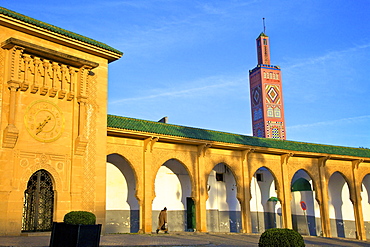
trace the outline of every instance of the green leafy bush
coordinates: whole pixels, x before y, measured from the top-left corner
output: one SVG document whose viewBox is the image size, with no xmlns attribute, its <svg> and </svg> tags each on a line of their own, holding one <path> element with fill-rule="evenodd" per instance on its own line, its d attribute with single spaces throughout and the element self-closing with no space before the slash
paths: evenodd
<svg viewBox="0 0 370 247">
<path fill-rule="evenodd" d="M 260 236 L 260 237 L 258 245 L 260 247 L 287 247 L 291 246 L 298 247 L 304 247 L 305 245 L 303 238 L 299 233 L 295 231 L 290 229 L 280 228 L 272 228 L 267 230 Z"/>
<path fill-rule="evenodd" d="M 94 225 L 96 221 L 96 217 L 93 213 L 85 211 L 71 211 L 64 216 L 64 223 L 75 225 Z"/>
</svg>

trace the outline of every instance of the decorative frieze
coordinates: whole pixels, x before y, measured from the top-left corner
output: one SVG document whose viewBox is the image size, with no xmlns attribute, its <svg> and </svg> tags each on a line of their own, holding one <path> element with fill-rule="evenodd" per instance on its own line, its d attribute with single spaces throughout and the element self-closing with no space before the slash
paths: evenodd
<svg viewBox="0 0 370 247">
<path fill-rule="evenodd" d="M 8 125 L 3 133 L 3 147 L 14 148 L 18 137 L 18 130 L 15 123 L 17 95 L 20 93 L 27 93 L 54 98 L 61 100 L 71 101 L 76 97 L 79 104 L 79 133 L 76 142 L 76 154 L 83 154 L 87 144 L 87 138 L 83 136 L 84 124 L 86 124 L 86 99 L 88 98 L 89 86 L 95 74 L 91 70 L 97 67 L 97 63 L 86 60 L 53 50 L 24 41 L 14 38 L 10 38 L 1 44 L 7 60 L 7 66 L 5 70 L 5 76 L 4 80 L 8 83 L 10 92 Z"/>
<path fill-rule="evenodd" d="M 8 62 L 9 66 L 8 81 L 18 82 L 20 91 L 25 92 L 29 92 L 33 94 L 39 94 L 43 96 L 56 97 L 59 99 L 65 99 L 70 102 L 76 95 L 76 90 L 80 96 L 86 97 L 88 92 L 89 78 L 92 74 L 91 69 L 98 67 L 97 63 L 86 60 L 46 48 L 14 38 L 11 38 L 2 43 L 2 48 L 8 50 Z"/>
<path fill-rule="evenodd" d="M 14 157 L 15 165 L 20 167 L 22 169 L 15 169 L 16 176 L 22 178 L 21 181 L 27 181 L 32 173 L 40 169 L 47 169 L 53 176 L 55 182 L 61 185 L 63 189 L 63 191 L 67 191 L 70 178 L 70 169 L 71 159 L 70 155 L 44 152 L 31 152 L 23 150 L 15 150 Z M 12 185 L 18 188 L 19 184 L 16 183 Z M 60 181 L 64 181 L 63 183 Z"/>
<path fill-rule="evenodd" d="M 21 59 L 21 67 L 19 71 L 19 78 L 22 82 L 21 91 L 25 92 L 29 90 L 30 93 L 34 94 L 38 93 L 43 96 L 47 95 L 50 97 L 56 97 L 58 94 L 58 99 L 64 99 L 68 92 L 69 97 L 66 99 L 70 101 L 74 98 L 70 95 L 75 95 L 75 87 L 76 83 L 74 74 L 78 69 L 70 66 L 46 59 L 32 55 L 28 54 L 22 54 Z"/>
</svg>

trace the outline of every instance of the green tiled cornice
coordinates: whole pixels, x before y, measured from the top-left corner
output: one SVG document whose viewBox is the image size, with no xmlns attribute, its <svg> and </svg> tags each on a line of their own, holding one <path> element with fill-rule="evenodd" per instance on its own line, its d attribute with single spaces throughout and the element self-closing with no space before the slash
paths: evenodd
<svg viewBox="0 0 370 247">
<path fill-rule="evenodd" d="M 111 115 L 108 115 L 108 127 L 118 129 L 130 130 L 135 131 L 172 136 L 209 141 L 235 144 L 279 149 L 291 151 L 310 152 L 314 153 L 338 155 L 343 155 L 359 157 L 365 157 L 370 158 L 370 149 L 355 148 L 336 146 L 298 142 L 265 138 L 260 138 L 249 136 L 216 131 L 181 126 L 157 122 L 136 119 Z"/>
<path fill-rule="evenodd" d="M 95 40 L 86 37 L 55 26 L 37 20 L 21 14 L 15 12 L 2 7 L 0 7 L 0 14 L 22 21 L 26 23 L 31 24 L 36 26 L 65 36 L 71 38 L 90 44 L 107 50 L 121 55 L 123 54 L 122 52 L 111 47 L 105 44 Z"/>
</svg>

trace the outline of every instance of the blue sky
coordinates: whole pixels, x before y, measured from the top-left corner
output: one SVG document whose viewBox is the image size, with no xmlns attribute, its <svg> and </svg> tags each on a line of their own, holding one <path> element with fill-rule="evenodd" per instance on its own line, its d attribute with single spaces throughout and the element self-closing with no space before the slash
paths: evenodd
<svg viewBox="0 0 370 247">
<path fill-rule="evenodd" d="M 270 37 L 271 63 L 280 66 L 282 71 L 287 140 L 356 147 L 370 147 L 370 112 L 369 108 L 370 86 L 370 0 L 347 1 L 343 0 L 277 1 L 220 1 L 140 0 L 124 1 L 112 0 L 50 1 L 2 0 L 1 6 L 31 17 L 103 42 L 123 52 L 125 56 L 109 65 L 109 90 L 108 113 L 123 116 L 156 121 L 167 115 L 169 123 L 248 135 L 252 134 L 248 72 L 257 65 L 255 39 L 263 31 L 262 18 L 266 18 L 266 34 Z"/>
</svg>

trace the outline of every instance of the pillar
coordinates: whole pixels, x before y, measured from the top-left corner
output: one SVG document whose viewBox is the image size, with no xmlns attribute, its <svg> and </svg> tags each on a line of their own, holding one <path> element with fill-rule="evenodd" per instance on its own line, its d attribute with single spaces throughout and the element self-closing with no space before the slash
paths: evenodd
<svg viewBox="0 0 370 247">
<path fill-rule="evenodd" d="M 352 204 L 353 202 L 355 220 L 356 232 L 356 238 L 359 240 L 366 240 L 366 232 L 364 223 L 362 206 L 361 189 L 360 189 L 362 180 L 361 182 L 359 178 L 358 177 L 358 170 L 359 164 L 364 161 L 362 160 L 354 160 L 356 161 L 352 161 L 352 165 L 353 185 L 353 190 L 351 190 L 351 195 L 350 193 Z"/>
<path fill-rule="evenodd" d="M 249 155 L 253 152 L 254 152 L 253 148 L 248 150 L 242 151 L 242 175 L 243 181 L 242 186 L 243 184 L 242 193 L 243 193 L 242 202 L 241 214 L 242 220 L 242 232 L 245 233 L 252 233 L 251 214 L 250 207 L 251 193 L 250 189 L 249 162 Z"/>
<path fill-rule="evenodd" d="M 208 144 L 204 144 L 199 146 L 198 147 L 198 157 L 196 167 L 196 194 L 195 198 L 196 214 L 196 227 L 197 231 L 202 232 L 207 232 L 207 226 L 206 207 L 207 195 L 208 197 L 206 185 L 207 183 L 205 173 L 205 156 L 207 149 L 211 146 Z"/>
<path fill-rule="evenodd" d="M 284 228 L 293 229 L 292 224 L 291 203 L 291 182 L 289 178 L 289 175 L 287 167 L 288 165 L 288 161 L 291 156 L 293 156 L 293 154 L 285 154 L 281 156 L 281 176 L 282 174 L 281 184 L 279 187 L 279 199 L 281 204 L 282 212 L 282 220 L 283 226 Z"/>
<path fill-rule="evenodd" d="M 142 182 L 141 184 L 142 188 L 142 192 L 141 197 L 139 202 L 140 206 L 140 233 L 152 233 L 152 204 L 154 197 L 154 185 L 152 169 L 153 157 L 153 146 L 157 140 L 159 139 L 155 137 L 151 137 L 144 140 L 143 154 L 142 175 Z"/>
<path fill-rule="evenodd" d="M 328 187 L 328 183 L 326 175 L 326 168 L 325 168 L 327 160 L 331 157 L 330 156 L 326 156 L 328 157 L 319 158 L 318 167 L 319 165 L 319 175 L 320 181 L 319 185 L 320 187 L 319 198 L 320 216 L 322 228 L 322 233 L 323 237 L 331 237 L 331 231 L 329 213 L 329 207 L 328 200 L 329 202 Z"/>
</svg>

